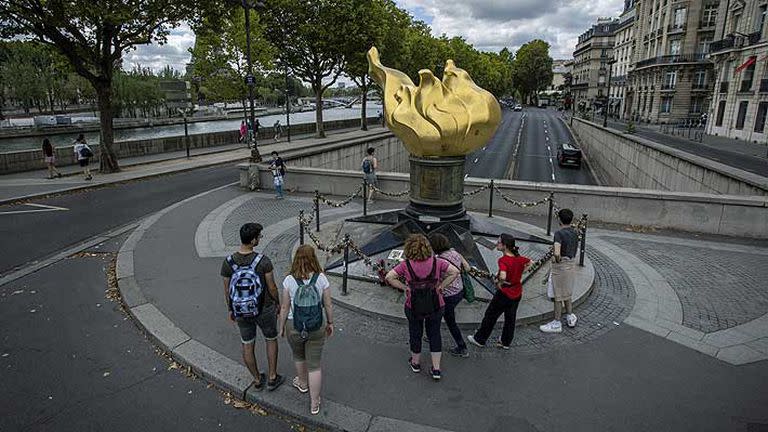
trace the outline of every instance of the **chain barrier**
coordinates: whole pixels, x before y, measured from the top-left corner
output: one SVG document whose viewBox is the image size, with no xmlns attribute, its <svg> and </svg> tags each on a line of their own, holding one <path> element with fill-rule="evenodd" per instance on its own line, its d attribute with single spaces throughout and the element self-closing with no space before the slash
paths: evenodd
<svg viewBox="0 0 768 432">
<path fill-rule="evenodd" d="M 477 194 L 490 188 L 491 187 L 490 183 L 486 185 L 472 191 L 468 192 L 463 192 L 462 195 L 465 196 L 473 196 Z"/>
<path fill-rule="evenodd" d="M 298 218 L 300 224 L 304 227 L 304 231 L 310 238 L 318 249 L 322 251 L 334 254 L 339 253 L 343 250 L 346 242 L 342 241 L 332 246 L 325 245 L 309 227 L 312 222 L 312 218 L 308 218 L 300 216 Z"/>
<path fill-rule="evenodd" d="M 377 186 L 373 185 L 369 185 L 374 191 L 380 194 L 385 196 L 396 197 L 401 197 L 409 194 L 410 193 L 410 189 L 399 192 L 394 193 L 392 192 L 387 192 L 380 189 Z"/>
<path fill-rule="evenodd" d="M 327 198 L 323 195 L 317 195 L 317 199 L 326 204 L 332 207 L 337 208 L 342 207 L 348 204 L 355 198 L 361 194 L 363 190 L 362 184 L 354 193 L 345 199 L 341 201 L 333 201 Z"/>
<path fill-rule="evenodd" d="M 498 187 L 494 185 L 494 189 L 497 194 L 505 201 L 513 205 L 523 208 L 532 207 L 540 205 L 548 202 L 551 198 L 548 196 L 540 200 L 531 202 L 518 201 L 511 198 L 504 194 Z"/>
</svg>

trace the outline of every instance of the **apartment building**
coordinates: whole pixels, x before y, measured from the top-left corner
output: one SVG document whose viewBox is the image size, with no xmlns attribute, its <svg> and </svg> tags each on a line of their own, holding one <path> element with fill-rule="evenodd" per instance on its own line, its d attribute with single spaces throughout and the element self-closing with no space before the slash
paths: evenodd
<svg viewBox="0 0 768 432">
<path fill-rule="evenodd" d="M 715 90 L 706 127 L 706 133 L 753 141 L 764 142 L 768 139 L 765 128 L 768 112 L 768 39 L 766 35 L 765 24 L 768 5 L 765 0 L 722 0 L 711 17 L 715 24 L 715 33 L 719 39 L 710 45 L 709 58 L 713 61 L 716 78 Z"/>
<path fill-rule="evenodd" d="M 653 123 L 675 123 L 688 120 L 698 120 L 708 110 L 713 86 L 712 64 L 706 55 L 715 36 L 715 27 L 720 3 L 737 2 L 741 0 L 653 0 L 636 1 L 634 31 L 635 44 L 634 55 L 634 69 L 629 71 L 626 93 L 626 107 L 633 119 Z"/>
<path fill-rule="evenodd" d="M 618 21 L 611 18 L 600 18 L 596 24 L 579 36 L 577 45 L 574 54 L 572 77 L 571 92 L 575 109 L 580 110 L 601 108 L 607 99 L 608 69 L 608 61 L 613 57 L 614 39 L 614 30 Z"/>
<path fill-rule="evenodd" d="M 636 13 L 634 5 L 634 0 L 625 0 L 625 9 L 619 18 L 614 30 L 615 35 L 614 40 L 613 57 L 614 63 L 610 69 L 611 73 L 611 84 L 609 90 L 609 114 L 614 117 L 619 118 L 627 118 L 630 113 L 628 106 L 625 102 L 627 94 L 627 77 L 634 67 L 633 61 L 635 44 L 634 31 L 634 25 Z"/>
</svg>

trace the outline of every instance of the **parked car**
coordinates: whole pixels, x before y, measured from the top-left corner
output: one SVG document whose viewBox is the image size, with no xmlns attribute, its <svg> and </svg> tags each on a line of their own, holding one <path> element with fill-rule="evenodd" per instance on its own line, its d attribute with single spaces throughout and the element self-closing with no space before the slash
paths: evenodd
<svg viewBox="0 0 768 432">
<path fill-rule="evenodd" d="M 516 104 L 513 109 L 515 111 L 522 111 L 522 106 L 520 104 Z"/>
<path fill-rule="evenodd" d="M 582 161 L 582 153 L 580 149 L 574 146 L 570 143 L 566 142 L 559 145 L 557 153 L 557 158 L 559 166 L 567 166 L 565 165 L 575 166 L 580 169 Z"/>
</svg>

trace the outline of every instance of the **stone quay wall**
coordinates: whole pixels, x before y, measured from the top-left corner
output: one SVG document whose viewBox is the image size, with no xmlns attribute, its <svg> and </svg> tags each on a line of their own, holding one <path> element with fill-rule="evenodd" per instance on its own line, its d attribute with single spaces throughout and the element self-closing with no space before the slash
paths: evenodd
<svg viewBox="0 0 768 432">
<path fill-rule="evenodd" d="M 574 118 L 572 129 L 579 139 L 579 143 L 591 166 L 603 184 L 622 187 L 694 193 L 757 196 L 768 196 L 768 177 L 764 177 L 660 144 L 652 141 L 606 128 L 586 120 Z"/>
<path fill-rule="evenodd" d="M 132 157 L 164 153 L 184 150 L 186 146 L 184 136 L 175 136 L 154 139 L 114 142 L 114 148 L 118 158 Z M 0 153 L 0 174 L 7 174 L 17 172 L 45 169 L 46 166 L 43 159 L 42 150 L 36 149 Z M 207 148 L 238 143 L 239 130 L 189 135 L 189 149 Z M 55 147 L 57 166 L 64 166 L 77 164 L 73 151 L 73 146 Z M 353 128 L 360 125 L 360 119 L 349 119 L 324 122 L 325 130 Z M 296 135 L 313 133 L 315 129 L 315 123 L 291 124 L 291 134 Z M 271 140 L 274 134 L 271 127 L 262 126 L 257 140 Z M 91 162 L 99 162 L 100 146 L 95 145 L 91 147 L 95 154 Z M 368 117 L 368 123 L 373 124 L 377 123 L 377 117 Z"/>
</svg>

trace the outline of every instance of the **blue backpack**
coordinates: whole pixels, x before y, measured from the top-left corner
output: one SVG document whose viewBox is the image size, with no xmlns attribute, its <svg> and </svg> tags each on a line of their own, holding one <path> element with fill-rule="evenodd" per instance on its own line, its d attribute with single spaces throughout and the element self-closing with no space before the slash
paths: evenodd
<svg viewBox="0 0 768 432">
<path fill-rule="evenodd" d="M 372 164 L 371 160 L 367 158 L 363 160 L 362 165 L 362 169 L 363 173 L 368 174 L 372 173 Z"/>
<path fill-rule="evenodd" d="M 323 308 L 322 297 L 316 288 L 316 284 L 319 274 L 315 273 L 307 284 L 301 284 L 299 280 L 294 277 L 298 287 L 293 299 L 293 321 L 294 329 L 301 334 L 302 338 L 306 338 L 308 333 L 320 329 L 323 323 Z"/>
<path fill-rule="evenodd" d="M 229 256 L 226 260 L 233 270 L 229 286 L 229 295 L 231 302 L 232 311 L 235 318 L 252 318 L 258 316 L 261 310 L 264 290 L 261 278 L 255 270 L 262 257 L 261 253 L 256 255 L 249 266 L 238 266 L 234 261 L 233 256 Z"/>
</svg>

